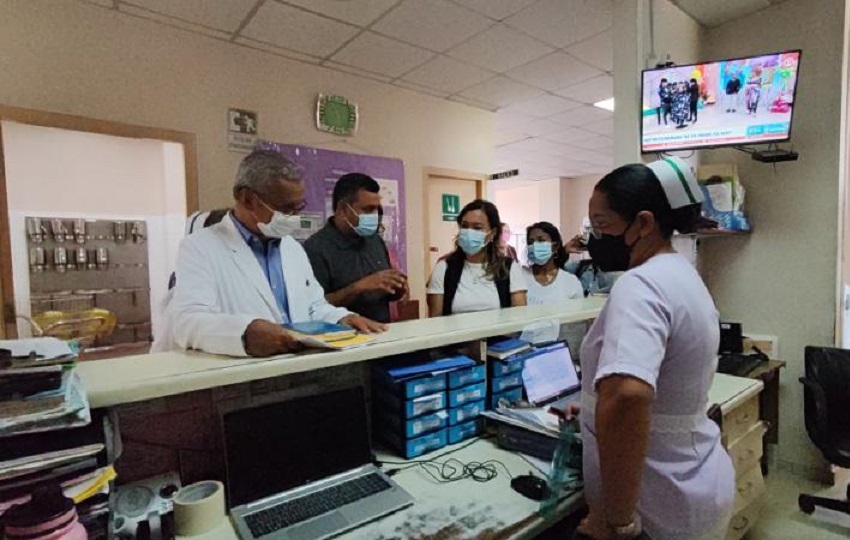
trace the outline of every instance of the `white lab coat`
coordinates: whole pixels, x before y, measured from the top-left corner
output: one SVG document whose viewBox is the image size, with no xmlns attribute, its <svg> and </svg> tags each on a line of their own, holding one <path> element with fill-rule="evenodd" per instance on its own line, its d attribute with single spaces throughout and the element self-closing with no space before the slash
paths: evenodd
<svg viewBox="0 0 850 540">
<path fill-rule="evenodd" d="M 267 280 L 255 256 L 238 231 L 230 216 L 226 216 L 221 222 L 187 236 L 180 244 L 176 269 L 177 281 L 173 297 L 167 307 L 165 319 L 168 343 L 155 347 L 159 350 L 171 348 L 198 349 L 211 353 L 235 356 L 247 356 L 242 343 L 242 337 L 248 325 L 258 318 L 280 323 L 283 319 Z M 334 323 L 351 313 L 347 309 L 334 307 L 325 300 L 323 289 L 316 279 L 303 247 L 292 236 L 281 239 L 280 251 L 291 321 L 298 322 L 316 320 Z"/>
</svg>

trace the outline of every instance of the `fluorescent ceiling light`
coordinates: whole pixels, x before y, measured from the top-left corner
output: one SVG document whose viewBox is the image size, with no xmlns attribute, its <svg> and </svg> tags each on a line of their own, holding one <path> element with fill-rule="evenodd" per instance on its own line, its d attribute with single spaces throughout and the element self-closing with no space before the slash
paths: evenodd
<svg viewBox="0 0 850 540">
<path fill-rule="evenodd" d="M 614 101 L 614 97 L 607 99 L 603 100 L 593 103 L 593 106 L 606 110 L 613 112 L 615 106 Z"/>
</svg>

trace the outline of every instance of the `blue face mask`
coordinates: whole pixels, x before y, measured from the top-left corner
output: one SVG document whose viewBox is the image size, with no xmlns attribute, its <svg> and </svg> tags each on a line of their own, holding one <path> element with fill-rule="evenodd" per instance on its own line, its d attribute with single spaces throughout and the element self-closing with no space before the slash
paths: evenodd
<svg viewBox="0 0 850 540">
<path fill-rule="evenodd" d="M 362 237 L 368 237 L 374 235 L 378 229 L 380 218 L 379 214 L 377 213 L 365 214 L 358 214 L 358 224 L 352 226 L 356 234 Z M 356 212 L 349 204 L 349 208 L 356 213 Z"/>
<path fill-rule="evenodd" d="M 483 231 L 471 229 L 460 229 L 458 236 L 457 243 L 463 252 L 470 256 L 478 253 L 484 248 L 487 243 L 487 233 Z"/>
<path fill-rule="evenodd" d="M 548 242 L 535 242 L 528 247 L 528 258 L 531 263 L 535 265 L 543 265 L 549 262 L 553 255 L 552 243 Z"/>
</svg>

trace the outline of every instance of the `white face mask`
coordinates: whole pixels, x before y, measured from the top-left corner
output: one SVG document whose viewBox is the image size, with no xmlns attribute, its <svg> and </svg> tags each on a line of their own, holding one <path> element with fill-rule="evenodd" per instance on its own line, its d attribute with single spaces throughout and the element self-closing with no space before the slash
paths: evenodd
<svg viewBox="0 0 850 540">
<path fill-rule="evenodd" d="M 283 238 L 291 235 L 301 227 L 301 216 L 297 214 L 295 215 L 288 215 L 270 208 L 263 200 L 259 201 L 268 209 L 273 212 L 271 220 L 267 223 L 257 222 L 258 228 L 263 235 L 268 238 Z"/>
</svg>

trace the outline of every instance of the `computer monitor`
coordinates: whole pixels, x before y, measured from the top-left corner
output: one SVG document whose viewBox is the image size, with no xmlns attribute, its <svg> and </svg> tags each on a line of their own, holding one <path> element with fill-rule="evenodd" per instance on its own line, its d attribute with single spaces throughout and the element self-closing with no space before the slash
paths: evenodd
<svg viewBox="0 0 850 540">
<path fill-rule="evenodd" d="M 372 458 L 367 427 L 367 413 L 363 388 L 357 387 L 338 391 L 224 413 L 223 425 L 228 487 L 228 500 L 230 508 L 258 500 L 371 463 Z"/>
<path fill-rule="evenodd" d="M 524 385 L 529 402 L 539 406 L 550 402 L 578 390 L 580 386 L 579 377 L 569 349 L 565 343 L 558 344 L 543 348 L 525 360 L 525 366 L 522 373 Z"/>
</svg>

